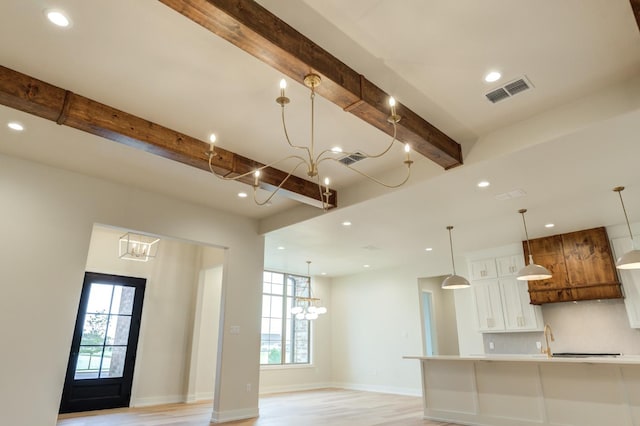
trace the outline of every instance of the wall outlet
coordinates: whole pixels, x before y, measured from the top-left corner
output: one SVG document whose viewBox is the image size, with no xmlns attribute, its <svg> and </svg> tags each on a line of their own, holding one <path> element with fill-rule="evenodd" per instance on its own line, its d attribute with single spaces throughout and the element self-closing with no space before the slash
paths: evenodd
<svg viewBox="0 0 640 426">
<path fill-rule="evenodd" d="M 542 345 L 541 341 L 536 341 L 536 346 L 538 350 L 541 350 L 542 349 Z"/>
<path fill-rule="evenodd" d="M 494 350 L 495 348 L 494 342 L 492 341 L 490 341 L 489 344 L 489 348 L 490 350 Z"/>
</svg>

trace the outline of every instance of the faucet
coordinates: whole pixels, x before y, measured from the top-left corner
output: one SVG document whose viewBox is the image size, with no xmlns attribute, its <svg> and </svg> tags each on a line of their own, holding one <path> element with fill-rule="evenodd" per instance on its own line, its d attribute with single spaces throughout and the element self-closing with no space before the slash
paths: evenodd
<svg viewBox="0 0 640 426">
<path fill-rule="evenodd" d="M 552 358 L 552 354 L 549 342 L 549 338 L 550 336 L 552 342 L 555 340 L 553 334 L 552 330 L 549 324 L 545 324 L 544 329 L 544 335 L 546 344 L 546 348 L 542 349 L 541 348 L 541 353 L 546 354 L 548 358 Z"/>
</svg>

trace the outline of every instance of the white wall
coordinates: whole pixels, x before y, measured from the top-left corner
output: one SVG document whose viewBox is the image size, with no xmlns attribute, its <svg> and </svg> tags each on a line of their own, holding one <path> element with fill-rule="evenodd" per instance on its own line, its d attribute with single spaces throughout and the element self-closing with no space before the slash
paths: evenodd
<svg viewBox="0 0 640 426">
<path fill-rule="evenodd" d="M 260 286 L 263 264 L 263 239 L 258 233 L 255 221 L 126 186 L 1 155 L 0 160 L 0 197 L 3 206 L 0 210 L 0 270 L 2 275 L 0 305 L 0 336 L 6 349 L 2 352 L 0 392 L 3 397 L 3 409 L 0 415 L 0 423 L 14 426 L 55 425 L 93 224 L 99 223 L 228 248 L 223 281 L 221 322 L 225 331 L 220 335 L 221 351 L 217 365 L 216 395 L 213 417 L 218 420 L 257 415 L 257 386 L 259 375 Z M 229 335 L 230 325 L 240 326 L 241 334 Z M 254 384 L 252 392 L 245 391 L 248 383 Z"/>
<path fill-rule="evenodd" d="M 424 274 L 420 268 L 398 267 L 335 278 L 332 282 L 332 348 L 333 382 L 338 386 L 349 388 L 396 393 L 419 395 L 421 391 L 419 364 L 414 360 L 404 360 L 402 356 L 419 355 L 423 353 L 422 344 L 419 293 L 417 286 L 418 278 Z"/>
<path fill-rule="evenodd" d="M 332 350 L 332 323 L 333 313 L 331 280 L 327 278 L 312 276 L 312 288 L 315 296 L 321 299 L 323 306 L 327 307 L 327 313 L 312 321 L 311 335 L 312 361 L 311 366 L 287 366 L 277 367 L 269 366 L 261 367 L 260 378 L 260 394 L 269 393 L 323 388 L 331 387 Z"/>
<path fill-rule="evenodd" d="M 420 278 L 418 282 L 419 291 L 429 291 L 432 295 L 432 300 L 433 310 L 432 315 L 435 327 L 436 350 L 433 355 L 459 355 L 459 350 L 456 313 L 454 298 L 454 292 L 451 290 L 444 290 L 440 287 L 445 276 L 440 277 Z M 424 334 L 424 315 L 421 311 L 421 323 Z M 421 309 L 423 309 L 422 302 L 422 295 L 419 294 Z M 422 347 L 424 347 L 424 340 L 422 340 Z"/>
</svg>

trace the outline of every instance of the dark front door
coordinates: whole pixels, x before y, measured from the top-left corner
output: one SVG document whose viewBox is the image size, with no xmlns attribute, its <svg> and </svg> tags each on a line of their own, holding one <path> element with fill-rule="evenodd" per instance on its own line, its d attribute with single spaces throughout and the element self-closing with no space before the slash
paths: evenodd
<svg viewBox="0 0 640 426">
<path fill-rule="evenodd" d="M 64 413 L 123 407 L 129 405 L 146 279 L 86 272 L 78 312 L 65 381 L 60 409 L 60 413 Z"/>
</svg>

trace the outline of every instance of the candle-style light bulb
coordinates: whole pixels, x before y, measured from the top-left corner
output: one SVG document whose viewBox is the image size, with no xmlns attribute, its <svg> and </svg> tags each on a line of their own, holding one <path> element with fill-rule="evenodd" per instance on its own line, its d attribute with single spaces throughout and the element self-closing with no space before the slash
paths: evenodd
<svg viewBox="0 0 640 426">
<path fill-rule="evenodd" d="M 325 186 L 328 187 L 330 182 L 330 179 L 327 177 L 325 177 L 324 182 Z"/>
<path fill-rule="evenodd" d="M 409 161 L 410 159 L 410 153 L 411 149 L 409 144 L 407 143 L 405 143 L 404 150 L 406 154 L 406 161 Z"/>
<path fill-rule="evenodd" d="M 396 115 L 396 100 L 393 98 L 395 97 L 390 97 L 388 103 L 389 101 L 389 105 L 391 108 L 391 114 L 392 116 Z"/>
<path fill-rule="evenodd" d="M 258 186 L 259 180 L 261 174 L 260 170 L 256 170 L 254 173 L 254 186 Z"/>
<path fill-rule="evenodd" d="M 280 96 L 283 97 L 285 96 L 285 91 L 287 84 L 285 79 L 281 79 L 280 84 Z"/>
<path fill-rule="evenodd" d="M 209 151 L 212 152 L 214 151 L 214 145 L 217 139 L 216 135 L 213 133 L 211 133 L 209 137 L 210 144 Z"/>
</svg>

